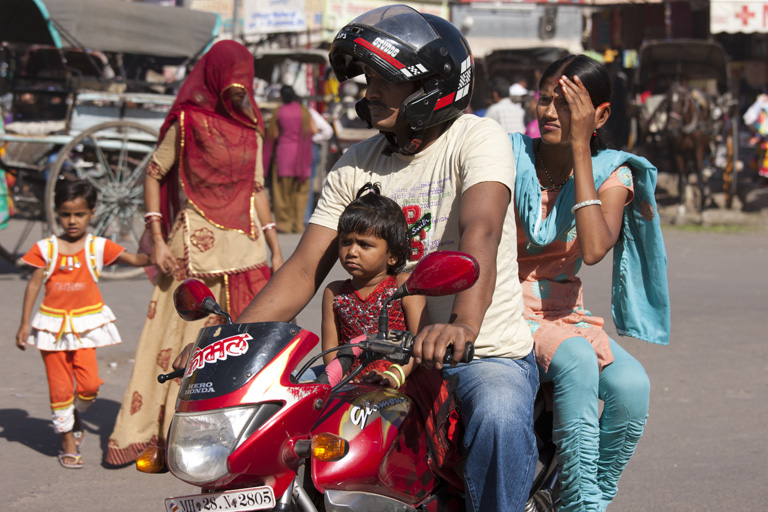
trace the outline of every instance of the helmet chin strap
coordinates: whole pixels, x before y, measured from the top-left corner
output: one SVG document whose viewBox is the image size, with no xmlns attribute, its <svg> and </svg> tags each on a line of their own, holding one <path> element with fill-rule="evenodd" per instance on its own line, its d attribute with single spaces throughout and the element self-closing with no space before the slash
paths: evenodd
<svg viewBox="0 0 768 512">
<path fill-rule="evenodd" d="M 409 138 L 409 143 L 405 145 L 398 145 L 394 134 L 387 132 L 382 132 L 389 142 L 389 146 L 384 149 L 383 153 L 385 156 L 389 156 L 393 153 L 399 153 L 405 155 L 412 155 L 417 153 L 421 147 L 423 142 L 423 135 L 425 130 L 421 130 L 417 131 L 411 131 Z"/>
<path fill-rule="evenodd" d="M 398 145 L 395 135 L 390 132 L 379 131 L 385 136 L 390 145 L 384 149 L 383 154 L 389 156 L 394 153 L 399 153 L 405 155 L 412 155 L 418 152 L 422 145 L 425 129 L 411 131 L 408 138 L 408 143 L 403 145 Z M 372 128 L 371 116 L 368 106 L 369 100 L 363 98 L 355 103 L 355 109 L 358 116 L 366 122 L 368 128 Z M 404 101 L 404 104 L 409 101 L 411 97 L 418 95 L 420 91 L 418 91 Z"/>
</svg>

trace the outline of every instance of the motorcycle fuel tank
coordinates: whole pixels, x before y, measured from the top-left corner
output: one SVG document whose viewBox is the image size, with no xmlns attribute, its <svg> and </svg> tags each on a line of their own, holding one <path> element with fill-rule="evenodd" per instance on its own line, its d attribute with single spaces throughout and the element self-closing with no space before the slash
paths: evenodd
<svg viewBox="0 0 768 512">
<path fill-rule="evenodd" d="M 331 396 L 323 414 L 313 429 L 313 433 L 327 432 L 341 436 L 349 442 L 349 452 L 339 460 L 331 462 L 313 461 L 312 474 L 315 485 L 322 490 L 340 490 L 370 492 L 398 499 L 407 503 L 417 503 L 431 492 L 435 484 L 434 476 L 427 463 L 427 449 L 424 432 L 413 403 L 408 396 L 387 388 L 357 384 L 347 384 Z"/>
</svg>

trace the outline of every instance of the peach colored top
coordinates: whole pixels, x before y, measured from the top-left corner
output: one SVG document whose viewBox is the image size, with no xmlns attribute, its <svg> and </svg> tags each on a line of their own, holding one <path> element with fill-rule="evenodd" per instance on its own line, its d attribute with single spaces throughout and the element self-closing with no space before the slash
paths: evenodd
<svg viewBox="0 0 768 512">
<path fill-rule="evenodd" d="M 576 275 L 582 266 L 582 258 L 575 227 L 559 239 L 545 247 L 538 247 L 529 243 L 516 213 L 519 275 L 524 297 L 524 316 L 534 338 L 534 348 L 538 364 L 546 371 L 558 346 L 566 339 L 579 336 L 589 340 L 596 352 L 600 369 L 613 361 L 608 335 L 603 329 L 604 319 L 593 315 L 583 307 L 582 282 Z M 598 194 L 612 187 L 623 187 L 629 190 L 626 205 L 633 199 L 632 175 L 628 167 L 622 166 L 612 173 L 599 188 Z M 542 190 L 542 214 L 545 219 L 561 191 L 554 190 Z"/>
</svg>

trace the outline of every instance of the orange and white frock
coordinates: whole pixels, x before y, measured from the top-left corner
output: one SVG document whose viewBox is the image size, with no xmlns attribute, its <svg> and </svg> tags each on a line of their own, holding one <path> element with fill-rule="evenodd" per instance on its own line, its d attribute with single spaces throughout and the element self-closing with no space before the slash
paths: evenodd
<svg viewBox="0 0 768 512">
<path fill-rule="evenodd" d="M 44 269 L 45 294 L 40 309 L 31 322 L 31 331 L 28 343 L 36 345 L 38 349 L 48 351 L 66 351 L 87 348 L 96 348 L 121 343 L 121 339 L 115 324 L 115 316 L 110 308 L 104 304 L 97 284 L 102 268 L 114 262 L 125 249 L 119 245 L 107 239 L 88 234 L 86 240 L 85 247 L 76 254 L 60 254 L 57 236 L 52 236 L 36 243 L 22 259 L 27 265 Z"/>
</svg>

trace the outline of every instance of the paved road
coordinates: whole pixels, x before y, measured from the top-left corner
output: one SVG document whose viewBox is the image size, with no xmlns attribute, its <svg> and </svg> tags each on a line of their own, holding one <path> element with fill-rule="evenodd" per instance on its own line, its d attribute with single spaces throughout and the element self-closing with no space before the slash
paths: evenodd
<svg viewBox="0 0 768 512">
<path fill-rule="evenodd" d="M 733 234 L 685 231 L 665 228 L 673 311 L 673 333 L 671 347 L 652 346 L 635 340 L 621 339 L 623 345 L 644 363 L 652 381 L 651 414 L 645 435 L 620 484 L 620 494 L 610 510 L 614 512 L 658 511 L 695 512 L 763 510 L 768 490 L 768 442 L 764 433 L 768 418 L 768 337 L 763 326 L 768 314 L 768 233 L 765 229 Z M 43 365 L 34 349 L 21 352 L 13 347 L 26 280 L 0 262 L 0 330 L 6 350 L 0 396 L 0 511 L 98 511 L 125 512 L 162 510 L 163 498 L 196 491 L 168 474 L 144 475 L 129 467 L 109 470 L 100 464 L 131 369 L 133 352 L 141 329 L 151 288 L 144 279 L 101 283 L 104 300 L 115 310 L 124 344 L 104 349 L 99 354 L 100 370 L 105 381 L 99 400 L 84 417 L 87 431 L 83 452 L 86 468 L 67 472 L 57 464 L 58 439 L 50 428 L 47 389 Z M 587 289 L 586 303 L 595 314 L 609 317 L 610 266 L 605 262 L 582 272 L 592 286 Z M 316 299 L 298 318 L 298 324 L 311 329 L 319 328 L 319 303 Z M 290 253 L 298 239 L 295 235 L 280 235 L 285 252 Z M 0 233 L 0 241 L 8 243 L 18 225 Z M 333 275 L 344 276 L 338 266 Z"/>
</svg>

